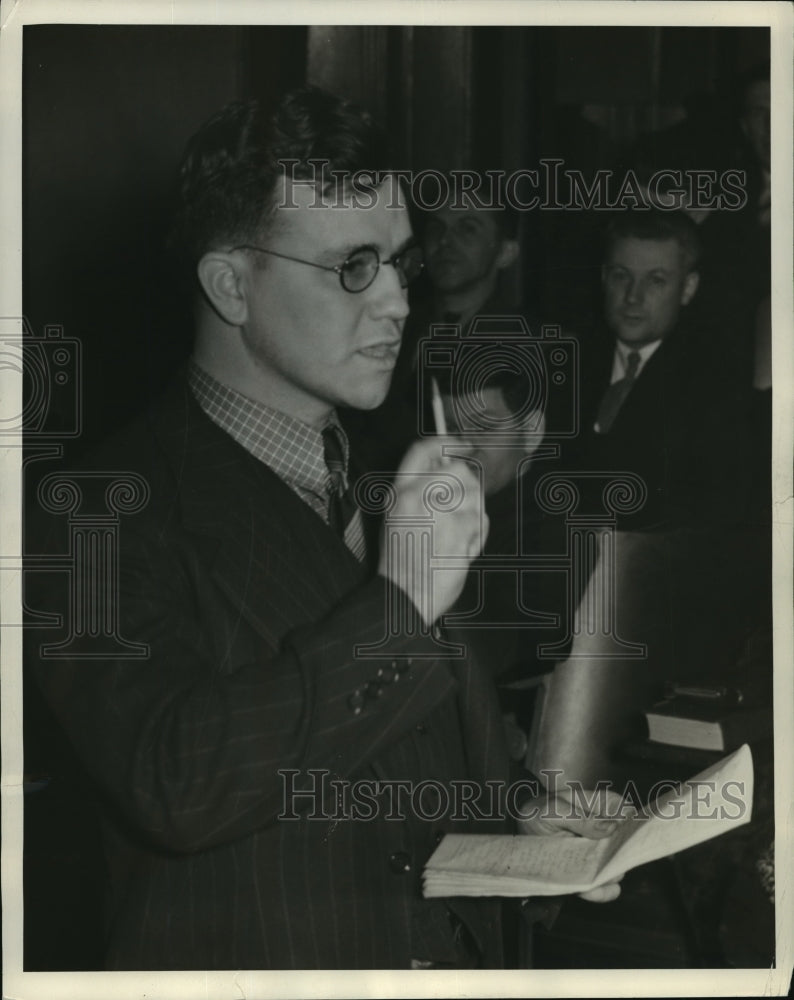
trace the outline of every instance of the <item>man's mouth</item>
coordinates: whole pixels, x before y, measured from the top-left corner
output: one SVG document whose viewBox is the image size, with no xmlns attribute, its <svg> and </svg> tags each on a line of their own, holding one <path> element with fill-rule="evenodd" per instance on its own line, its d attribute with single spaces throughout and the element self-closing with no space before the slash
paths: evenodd
<svg viewBox="0 0 794 1000">
<path fill-rule="evenodd" d="M 376 344 L 365 347 L 359 349 L 359 353 L 368 358 L 379 361 L 396 361 L 400 346 L 400 342 L 389 342 Z"/>
</svg>

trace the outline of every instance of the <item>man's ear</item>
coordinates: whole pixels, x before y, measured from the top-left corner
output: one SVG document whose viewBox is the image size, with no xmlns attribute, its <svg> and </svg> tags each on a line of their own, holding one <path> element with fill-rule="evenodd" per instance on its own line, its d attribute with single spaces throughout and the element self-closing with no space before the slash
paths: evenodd
<svg viewBox="0 0 794 1000">
<path fill-rule="evenodd" d="M 520 251 L 520 247 L 518 241 L 511 239 L 502 239 L 496 261 L 496 266 L 497 270 L 502 270 L 510 266 L 517 258 Z"/>
<path fill-rule="evenodd" d="M 694 296 L 699 286 L 699 273 L 694 271 L 687 274 L 684 280 L 681 298 L 681 306 L 688 305 Z"/>
<path fill-rule="evenodd" d="M 545 434 L 545 414 L 539 410 L 534 410 L 525 417 L 521 425 L 523 433 L 522 438 L 522 443 L 525 455 L 529 456 L 535 453 L 541 444 Z"/>
<path fill-rule="evenodd" d="M 233 326 L 240 326 L 247 320 L 248 310 L 240 264 L 231 254 L 218 251 L 209 251 L 200 260 L 197 266 L 198 279 L 206 297 L 221 319 Z"/>
</svg>

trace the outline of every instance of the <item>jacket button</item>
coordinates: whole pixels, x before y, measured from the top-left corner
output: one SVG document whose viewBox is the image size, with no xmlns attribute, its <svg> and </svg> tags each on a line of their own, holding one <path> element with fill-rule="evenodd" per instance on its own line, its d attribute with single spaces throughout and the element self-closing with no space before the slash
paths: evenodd
<svg viewBox="0 0 794 1000">
<path fill-rule="evenodd" d="M 427 732 L 427 727 L 424 723 L 420 723 L 416 725 L 416 731 L 421 735 L 425 735 Z"/>
<path fill-rule="evenodd" d="M 411 871 L 411 860 L 409 855 L 405 852 L 399 851 L 391 854 L 389 858 L 389 864 L 391 871 L 395 874 L 405 874 Z"/>
<path fill-rule="evenodd" d="M 348 708 L 355 714 L 360 714 L 365 699 L 362 690 L 355 690 L 348 699 Z"/>
<path fill-rule="evenodd" d="M 367 684 L 366 692 L 368 697 L 373 698 L 380 697 L 383 693 L 383 689 L 382 685 L 376 681 L 372 681 Z"/>
</svg>

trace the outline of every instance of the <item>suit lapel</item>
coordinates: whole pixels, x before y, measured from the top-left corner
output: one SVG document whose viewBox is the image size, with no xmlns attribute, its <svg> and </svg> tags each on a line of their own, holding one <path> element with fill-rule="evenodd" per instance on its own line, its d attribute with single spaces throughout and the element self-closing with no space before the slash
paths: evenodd
<svg viewBox="0 0 794 1000">
<path fill-rule="evenodd" d="M 277 476 L 208 419 L 185 386 L 171 393 L 155 413 L 155 431 L 176 477 L 180 518 L 203 562 L 211 568 L 213 580 L 247 622 L 275 649 L 289 629 L 315 622 L 367 578 L 368 572 L 324 521 Z M 460 716 L 472 776 L 499 776 L 496 762 L 503 759 L 503 732 L 491 724 L 501 716 L 492 706 L 496 694 L 482 670 L 465 659 L 451 661 L 457 684 Z M 440 667 L 434 660 L 420 667 L 426 672 Z"/>
<path fill-rule="evenodd" d="M 211 563 L 213 579 L 245 617 L 274 647 L 285 630 L 315 620 L 361 581 L 365 570 L 327 524 L 272 471 L 248 453 L 204 414 L 185 384 L 167 396 L 155 415 L 156 432 L 175 472 L 184 528 L 197 536 L 200 555 Z"/>
</svg>

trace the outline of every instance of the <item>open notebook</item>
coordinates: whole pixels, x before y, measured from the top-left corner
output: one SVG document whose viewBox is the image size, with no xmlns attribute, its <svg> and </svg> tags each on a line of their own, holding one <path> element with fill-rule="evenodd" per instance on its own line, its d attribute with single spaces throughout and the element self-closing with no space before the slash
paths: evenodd
<svg viewBox="0 0 794 1000">
<path fill-rule="evenodd" d="M 612 813 L 626 817 L 611 836 L 597 841 L 564 833 L 546 836 L 447 834 L 428 862 L 423 876 L 425 897 L 466 895 L 511 896 L 555 895 L 587 891 L 614 880 L 632 868 L 678 852 L 743 825 L 751 819 L 753 784 L 752 755 L 746 744 L 737 751 L 682 784 L 679 789 L 670 789 L 658 798 L 653 809 L 640 813 L 626 809 Z"/>
</svg>

